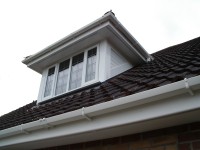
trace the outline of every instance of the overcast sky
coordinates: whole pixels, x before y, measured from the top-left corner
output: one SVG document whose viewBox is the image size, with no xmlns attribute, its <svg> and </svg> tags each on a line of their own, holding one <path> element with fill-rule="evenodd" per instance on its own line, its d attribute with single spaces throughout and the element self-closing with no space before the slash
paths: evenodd
<svg viewBox="0 0 200 150">
<path fill-rule="evenodd" d="M 37 99 L 41 75 L 28 68 L 20 62 L 27 56 L 33 54 L 91 22 L 102 16 L 107 11 L 112 10 L 115 14 L 117 18 L 148 52 L 152 53 L 162 49 L 194 38 L 200 36 L 200 0 L 117 0 L 102 0 L 98 1 L 92 0 L 40 0 L 0 0 L 0 66 L 0 116 L 27 104 Z"/>
</svg>

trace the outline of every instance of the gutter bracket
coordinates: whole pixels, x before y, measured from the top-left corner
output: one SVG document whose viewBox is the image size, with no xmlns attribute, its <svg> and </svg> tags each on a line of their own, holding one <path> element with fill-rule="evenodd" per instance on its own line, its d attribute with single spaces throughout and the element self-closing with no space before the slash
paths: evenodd
<svg viewBox="0 0 200 150">
<path fill-rule="evenodd" d="M 20 129 L 21 132 L 27 134 L 31 133 L 29 132 L 24 129 L 23 128 L 23 124 L 21 124 Z"/>
<path fill-rule="evenodd" d="M 195 95 L 194 94 L 194 93 L 190 87 L 188 81 L 188 79 L 186 78 L 184 78 L 185 83 L 185 87 L 187 91 L 188 91 L 191 96 Z"/>
<path fill-rule="evenodd" d="M 48 123 L 45 124 L 45 125 L 49 130 L 49 128 L 53 128 L 53 126 Z"/>
<path fill-rule="evenodd" d="M 48 129 L 54 127 L 48 123 L 46 119 L 47 118 L 43 118 L 38 121 L 43 122 L 44 122 L 44 126 L 48 128 Z"/>
<path fill-rule="evenodd" d="M 88 120 L 91 121 L 93 120 L 85 114 L 84 109 L 86 108 L 82 107 L 82 116 Z"/>
</svg>

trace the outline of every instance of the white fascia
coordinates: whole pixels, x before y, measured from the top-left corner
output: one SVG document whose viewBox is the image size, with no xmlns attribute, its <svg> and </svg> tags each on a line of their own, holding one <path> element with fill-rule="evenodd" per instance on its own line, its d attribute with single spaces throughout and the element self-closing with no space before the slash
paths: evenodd
<svg viewBox="0 0 200 150">
<path fill-rule="evenodd" d="M 134 53 L 137 54 L 139 59 L 143 62 L 145 62 L 151 59 L 151 57 L 144 49 L 136 40 L 117 19 L 112 13 L 108 13 L 95 21 L 77 31 L 73 33 L 53 44 L 35 54 L 28 57 L 23 60 L 22 62 L 32 69 L 40 73 L 41 73 L 43 68 L 40 68 L 40 66 L 32 66 L 46 59 L 50 56 L 60 53 L 64 49 L 68 48 L 74 45 L 80 44 L 81 46 L 80 42 L 90 38 L 92 38 L 93 42 L 97 42 L 100 40 L 106 40 L 102 38 L 106 38 L 106 34 L 110 34 L 103 29 L 105 29 L 109 26 L 110 29 L 112 29 L 113 35 L 109 35 L 111 36 L 115 35 L 116 36 L 123 42 L 129 46 L 128 48 Z M 110 23 L 108 24 L 105 23 Z M 90 44 L 92 43 L 87 43 Z"/>
<path fill-rule="evenodd" d="M 139 132 L 184 123 L 200 120 L 199 117 L 194 116 L 190 111 L 200 111 L 200 76 L 198 76 L 187 79 L 142 92 L 103 103 L 88 107 L 82 108 L 77 110 L 51 117 L 40 119 L 36 121 L 5 129 L 0 131 L 0 147 L 7 149 L 11 149 L 10 146 L 14 146 L 22 144 L 38 142 L 47 141 L 53 139 L 66 138 L 59 141 L 64 140 L 66 144 L 91 140 L 88 135 L 93 133 L 97 136 L 93 139 L 105 138 Z M 109 133 L 115 129 L 119 129 L 108 135 L 105 133 Z M 162 120 L 162 122 L 154 124 L 156 118 L 158 122 Z M 139 126 L 137 125 L 142 122 L 143 126 Z M 171 120 L 166 120 L 170 116 L 171 116 Z M 172 119 L 178 121 L 170 122 Z M 139 129 L 144 126 L 145 129 Z M 70 139 L 76 138 L 76 141 Z M 131 130 L 125 130 L 130 128 L 131 125 Z M 179 115 L 179 119 L 175 116 Z M 123 129 L 123 133 L 119 132 Z M 180 116 L 183 113 L 187 113 L 181 116 Z M 145 125 L 150 124 L 149 127 Z"/>
</svg>

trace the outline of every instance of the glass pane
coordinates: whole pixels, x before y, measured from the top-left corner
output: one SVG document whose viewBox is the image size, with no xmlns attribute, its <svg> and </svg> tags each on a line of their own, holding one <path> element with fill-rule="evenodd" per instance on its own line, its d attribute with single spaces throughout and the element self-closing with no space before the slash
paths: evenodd
<svg viewBox="0 0 200 150">
<path fill-rule="evenodd" d="M 46 83 L 44 95 L 44 97 L 46 97 L 50 95 L 51 95 L 51 93 L 53 85 L 53 81 L 54 77 L 55 67 L 53 67 L 49 69 L 47 78 Z"/>
<path fill-rule="evenodd" d="M 86 70 L 86 76 L 85 81 L 88 82 L 86 81 L 90 81 L 94 79 L 95 79 L 96 65 L 96 48 L 93 49 L 88 51 L 88 56 Z"/>
<path fill-rule="evenodd" d="M 65 92 L 66 92 L 67 85 L 67 81 L 69 72 L 69 60 L 67 60 L 63 62 L 61 64 L 60 62 L 58 76 L 57 78 L 56 89 L 55 93 L 56 95 L 61 94 Z"/>
<path fill-rule="evenodd" d="M 82 78 L 83 62 L 84 57 L 84 53 L 82 53 L 78 55 L 73 57 L 72 61 L 72 65 L 70 79 L 69 90 L 71 90 L 81 86 Z"/>
</svg>

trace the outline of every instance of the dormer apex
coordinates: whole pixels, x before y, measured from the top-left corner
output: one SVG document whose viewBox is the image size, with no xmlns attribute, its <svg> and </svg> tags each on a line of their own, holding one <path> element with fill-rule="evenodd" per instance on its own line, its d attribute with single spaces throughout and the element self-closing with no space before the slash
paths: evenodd
<svg viewBox="0 0 200 150">
<path fill-rule="evenodd" d="M 113 13 L 111 9 L 110 11 L 107 12 L 103 15 L 106 15 L 110 13 L 111 14 L 115 16 L 114 11 Z"/>
</svg>

